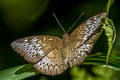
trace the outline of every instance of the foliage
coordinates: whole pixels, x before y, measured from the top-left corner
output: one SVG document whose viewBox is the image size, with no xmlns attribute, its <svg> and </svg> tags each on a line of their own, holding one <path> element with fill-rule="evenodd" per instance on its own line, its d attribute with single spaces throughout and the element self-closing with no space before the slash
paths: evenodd
<svg viewBox="0 0 120 80">
<path fill-rule="evenodd" d="M 106 19 L 104 25 L 103 23 L 103 28 L 105 31 L 105 33 L 108 39 L 108 46 L 109 46 L 107 55 L 106 64 L 108 65 L 110 54 L 110 53 L 112 49 L 112 44 L 113 44 L 116 37 L 116 31 L 113 23 L 112 20 L 111 20 L 107 18 Z"/>
<path fill-rule="evenodd" d="M 92 74 L 87 73 L 86 69 L 77 67 L 74 67 L 69 70 L 71 70 L 70 73 L 72 77 L 72 80 L 109 80 L 113 77 L 113 73 L 115 73 L 114 69 L 115 70 L 120 71 L 120 57 L 112 54 L 110 57 L 110 55 L 113 45 L 113 44 L 116 34 L 115 26 L 113 24 L 112 19 L 111 21 L 108 17 L 109 10 L 112 5 L 114 1 L 115 0 L 110 0 L 108 1 L 107 10 L 107 18 L 105 19 L 105 23 L 103 23 L 103 28 L 107 37 L 108 41 L 108 51 L 107 55 L 104 53 L 97 53 L 93 55 L 88 56 L 85 60 L 81 65 L 96 65 L 94 66 L 93 66 L 92 70 L 95 75 L 96 76 L 90 75 Z M 2 0 L 2 4 L 3 3 L 1 6 L 6 9 L 12 9 L 12 12 L 9 13 L 12 13 L 7 16 L 10 18 L 9 21 L 6 21 L 6 17 L 7 13 L 4 17 L 5 22 L 10 26 L 11 30 L 18 31 L 22 28 L 20 27 L 24 28 L 30 26 L 30 23 L 34 21 L 39 17 L 37 16 L 41 16 L 46 9 L 47 5 L 48 7 L 49 0 L 44 0 L 46 1 L 42 3 L 42 2 L 43 1 L 39 0 L 41 5 L 38 10 L 35 8 L 39 6 L 37 5 L 31 6 L 32 11 L 27 10 L 27 8 L 24 9 L 19 11 L 19 10 L 16 11 L 17 8 L 16 7 L 12 8 L 8 7 L 7 3 L 8 4 L 10 5 L 15 3 L 13 3 L 14 1 L 12 0 L 11 2 L 8 0 Z M 33 67 L 31 64 L 27 64 L 23 65 L 15 67 L 0 71 L 0 80 L 18 80 L 23 79 L 40 74 L 40 72 L 37 72 Z M 39 79 L 42 80 L 47 80 L 47 78 L 43 76 Z M 31 2 L 23 5 L 28 5 L 30 8 Z M 25 16 L 19 16 L 21 15 L 17 13 L 23 12 L 22 14 Z M 12 16 L 15 14 L 16 17 L 12 18 Z M 16 30 L 16 25 L 18 26 L 18 30 Z M 47 32 L 50 33 L 51 29 L 50 31 L 49 28 Z M 56 32 L 54 33 L 58 34 L 56 29 L 55 30 Z M 85 9 L 89 8 L 89 6 L 87 7 L 88 8 L 84 7 Z M 103 74 L 107 72 L 109 74 Z M 85 11 L 83 12 L 87 13 L 87 11 Z M 37 3 L 37 0 L 34 2 Z M 80 9 L 76 9 L 76 11 L 78 10 Z M 22 3 L 21 1 L 20 6 Z M 21 18 L 24 17 L 26 18 Z M 25 25 L 21 25 L 22 24 L 23 24 Z M 73 10 L 72 12 L 74 12 Z M 92 12 L 94 12 L 93 10 Z M 89 11 L 88 13 L 90 13 Z M 15 21 L 15 25 L 14 23 Z M 71 23 L 70 21 L 69 23 Z M 49 26 L 51 26 L 50 24 Z M 107 56 L 107 60 L 106 58 Z M 92 0 L 91 1 L 92 3 Z M 17 12 L 18 11 L 20 12 Z M 19 18 L 21 19 L 18 19 Z M 17 20 L 19 21 L 16 21 Z M 12 21 L 14 22 L 11 22 Z M 14 25 L 11 25 L 12 24 Z"/>
<path fill-rule="evenodd" d="M 93 74 L 96 74 L 94 75 L 89 74 L 91 73 L 86 73 L 88 72 L 84 69 L 80 69 L 79 67 L 75 67 L 71 70 L 71 74 L 73 77 L 73 79 L 71 80 L 109 80 L 113 78 L 111 77 L 114 72 L 114 70 L 111 70 L 108 68 L 97 66 L 96 66 L 92 68 L 93 72 Z M 107 73 L 105 76 L 104 73 Z"/>
</svg>

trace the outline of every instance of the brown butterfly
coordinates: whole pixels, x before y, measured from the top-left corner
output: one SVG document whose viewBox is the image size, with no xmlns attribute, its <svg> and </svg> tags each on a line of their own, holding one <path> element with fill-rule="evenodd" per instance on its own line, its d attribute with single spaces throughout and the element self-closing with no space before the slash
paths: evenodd
<svg viewBox="0 0 120 80">
<path fill-rule="evenodd" d="M 70 35 L 66 33 L 64 34 L 63 35 L 63 39 L 57 38 L 59 37 L 51 36 L 33 36 L 20 39 L 17 40 L 11 43 L 12 48 L 18 53 L 22 56 L 23 56 L 26 61 L 33 63 L 34 67 L 39 71 L 44 74 L 49 75 L 56 75 L 60 74 L 65 71 L 68 67 L 72 67 L 73 66 L 78 65 L 84 61 L 84 60 L 88 55 L 91 51 L 93 47 L 93 45 L 100 31 L 101 21 L 106 17 L 106 13 L 100 13 L 90 18 L 77 27 Z"/>
</svg>

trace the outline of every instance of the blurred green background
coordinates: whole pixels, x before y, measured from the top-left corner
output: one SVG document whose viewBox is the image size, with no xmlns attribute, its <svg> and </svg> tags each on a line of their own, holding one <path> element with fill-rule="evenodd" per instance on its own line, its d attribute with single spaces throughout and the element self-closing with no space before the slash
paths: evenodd
<svg viewBox="0 0 120 80">
<path fill-rule="evenodd" d="M 1 70 L 13 67 L 27 63 L 23 58 L 11 49 L 10 43 L 15 40 L 23 37 L 35 35 L 48 35 L 57 36 L 61 38 L 62 38 L 63 32 L 52 15 L 52 13 L 55 13 L 58 18 L 66 31 L 74 22 L 83 11 L 85 13 L 84 14 L 76 25 L 72 30 L 73 30 L 81 23 L 85 20 L 92 16 L 104 11 L 107 5 L 108 0 L 0 0 L 0 70 Z M 110 69 L 102 67 L 91 65 L 81 65 L 78 67 L 74 67 L 70 69 L 67 69 L 63 74 L 56 76 L 53 77 L 40 74 L 26 79 L 24 80 L 120 80 L 120 72 Z M 110 9 L 109 18 L 113 20 L 115 26 L 117 31 L 117 35 L 116 40 L 113 46 L 112 54 L 119 56 L 120 56 L 120 35 L 119 37 L 120 31 L 120 13 L 119 0 L 115 0 L 115 1 Z M 93 49 L 92 53 L 100 52 L 105 53 L 107 52 L 107 43 L 105 35 L 103 34 L 95 45 L 94 49 Z"/>
</svg>

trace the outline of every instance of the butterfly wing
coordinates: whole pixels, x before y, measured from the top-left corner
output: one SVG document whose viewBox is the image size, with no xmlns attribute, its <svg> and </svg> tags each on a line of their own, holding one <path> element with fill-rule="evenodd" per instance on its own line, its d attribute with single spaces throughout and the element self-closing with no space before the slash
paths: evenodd
<svg viewBox="0 0 120 80">
<path fill-rule="evenodd" d="M 61 73 L 65 70 L 67 69 L 67 64 L 65 64 L 63 60 L 61 55 L 62 47 L 62 40 L 60 38 L 49 36 L 31 36 L 33 37 L 28 37 L 20 39 L 17 40 L 11 43 L 12 48 L 18 53 L 22 56 L 23 56 L 26 61 L 31 62 L 35 65 L 34 66 L 36 69 L 44 74 L 51 75 L 56 75 Z"/>
<path fill-rule="evenodd" d="M 85 59 L 91 51 L 93 47 L 93 45 L 97 37 L 99 32 L 100 32 L 100 27 L 102 19 L 105 18 L 106 14 L 107 13 L 101 13 L 97 15 L 90 18 L 86 21 L 84 22 L 73 31 L 70 36 L 70 48 L 71 52 L 69 56 L 69 63 L 71 67 L 77 65 L 81 64 L 80 63 L 84 61 L 84 57 Z"/>
</svg>

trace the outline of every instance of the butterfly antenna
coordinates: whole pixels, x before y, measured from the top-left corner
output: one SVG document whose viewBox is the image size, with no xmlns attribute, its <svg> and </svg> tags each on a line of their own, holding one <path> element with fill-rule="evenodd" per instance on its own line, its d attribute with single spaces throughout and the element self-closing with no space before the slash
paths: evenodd
<svg viewBox="0 0 120 80">
<path fill-rule="evenodd" d="M 66 32 L 65 30 L 58 19 L 55 14 L 54 12 L 53 15 L 55 18 L 57 22 L 63 31 L 65 34 Z"/>
<path fill-rule="evenodd" d="M 67 33 L 75 26 L 73 25 L 77 25 L 76 24 L 84 14 L 83 11 L 77 19 L 67 31 Z"/>
</svg>

